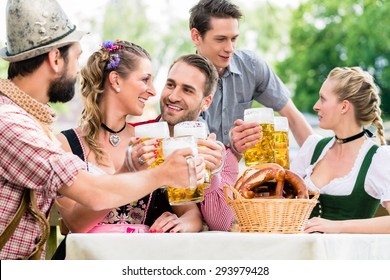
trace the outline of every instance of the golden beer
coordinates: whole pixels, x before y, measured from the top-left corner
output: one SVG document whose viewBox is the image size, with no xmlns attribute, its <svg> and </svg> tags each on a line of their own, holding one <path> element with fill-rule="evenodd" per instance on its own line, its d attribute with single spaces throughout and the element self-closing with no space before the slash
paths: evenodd
<svg viewBox="0 0 390 280">
<path fill-rule="evenodd" d="M 180 205 L 192 203 L 195 203 L 203 201 L 204 197 L 203 189 L 202 185 L 198 185 L 194 190 L 192 190 L 188 188 L 179 189 L 177 188 L 167 187 L 168 198 L 170 205 Z"/>
<path fill-rule="evenodd" d="M 256 165 L 262 163 L 271 163 L 275 162 L 274 147 L 274 124 L 259 124 L 262 128 L 262 133 L 263 135 L 255 146 L 244 151 L 244 158 L 246 166 L 251 166 Z"/>
<path fill-rule="evenodd" d="M 275 155 L 275 163 L 277 163 L 286 169 L 289 169 L 289 154 L 288 141 L 289 143 L 288 136 L 288 132 L 282 131 L 275 131 L 274 135 Z"/>
<path fill-rule="evenodd" d="M 251 166 L 256 165 L 262 163 L 271 163 L 275 162 L 274 151 L 274 112 L 272 108 L 253 108 L 244 110 L 244 122 L 258 122 L 262 128 L 262 133 L 263 135 L 255 146 L 244 151 L 244 159 L 246 166 Z"/>
<path fill-rule="evenodd" d="M 168 186 L 166 187 L 167 191 L 168 198 L 170 205 L 182 205 L 191 203 L 195 203 L 203 201 L 204 197 L 202 184 L 198 186 L 189 186 L 185 188 L 175 188 Z M 163 140 L 163 156 L 168 157 L 174 150 L 189 147 L 193 149 L 195 155 L 197 155 L 197 145 L 195 137 L 191 136 L 182 136 L 169 138 Z"/>
<path fill-rule="evenodd" d="M 136 137 L 141 137 L 140 142 L 143 142 L 150 139 L 159 139 L 158 146 L 156 152 L 156 160 L 149 167 L 149 168 L 153 168 L 164 162 L 164 159 L 162 149 L 162 139 L 170 137 L 169 136 L 169 130 L 167 122 L 157 122 L 155 123 L 148 123 L 137 126 L 134 128 L 134 132 Z"/>
<path fill-rule="evenodd" d="M 289 169 L 289 152 L 288 123 L 288 119 L 285 117 L 277 116 L 274 118 L 275 134 L 274 132 L 275 158 L 275 162 L 282 166 L 283 168 L 288 169 Z"/>
<path fill-rule="evenodd" d="M 190 135 L 194 136 L 197 139 L 207 139 L 208 129 L 206 123 L 204 123 L 200 121 L 185 121 L 180 123 L 179 123 L 174 126 L 174 137 L 176 137 Z M 210 187 L 211 178 L 212 176 L 211 172 L 209 168 L 206 168 L 204 183 L 203 183 L 201 188 L 206 189 Z M 204 146 L 198 146 L 201 147 L 206 147 Z"/>
</svg>

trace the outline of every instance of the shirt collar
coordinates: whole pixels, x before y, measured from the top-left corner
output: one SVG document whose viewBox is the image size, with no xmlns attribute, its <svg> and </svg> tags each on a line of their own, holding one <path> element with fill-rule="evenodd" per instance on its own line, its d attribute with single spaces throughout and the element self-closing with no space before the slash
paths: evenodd
<svg viewBox="0 0 390 280">
<path fill-rule="evenodd" d="M 225 70 L 224 74 L 221 76 L 225 77 L 230 73 L 239 75 L 243 75 L 242 74 L 238 67 L 236 63 L 236 60 L 234 59 L 235 55 L 234 53 L 233 56 L 231 59 L 230 63 L 226 69 Z"/>
</svg>

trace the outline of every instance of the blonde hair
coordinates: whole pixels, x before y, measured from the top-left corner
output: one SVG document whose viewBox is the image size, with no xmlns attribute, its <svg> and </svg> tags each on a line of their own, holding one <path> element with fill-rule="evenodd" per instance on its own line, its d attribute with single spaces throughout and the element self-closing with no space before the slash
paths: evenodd
<svg viewBox="0 0 390 280">
<path fill-rule="evenodd" d="M 103 164 L 106 157 L 106 153 L 98 142 L 98 133 L 103 121 L 103 116 L 98 106 L 104 93 L 104 86 L 111 71 L 116 71 L 121 78 L 125 79 L 131 72 L 136 70 L 139 64 L 140 58 L 145 58 L 151 60 L 149 53 L 141 47 L 135 44 L 125 41 L 115 41 L 111 43 L 117 47 L 110 49 L 103 47 L 92 54 L 89 58 L 86 65 L 81 71 L 81 95 L 84 108 L 81 117 L 80 124 L 85 134 L 85 139 L 95 156 L 98 163 Z M 108 64 L 112 61 L 113 56 L 119 57 L 119 61 L 114 68 Z"/>
<path fill-rule="evenodd" d="M 336 67 L 328 74 L 328 79 L 336 80 L 337 84 L 334 89 L 335 93 L 338 97 L 340 101 L 347 100 L 355 107 L 355 117 L 358 123 L 364 126 L 373 124 L 377 129 L 377 135 L 381 145 L 385 145 L 386 141 L 385 140 L 383 122 L 381 116 L 379 89 L 375 83 L 373 77 L 368 72 L 364 71 L 359 67 Z"/>
</svg>

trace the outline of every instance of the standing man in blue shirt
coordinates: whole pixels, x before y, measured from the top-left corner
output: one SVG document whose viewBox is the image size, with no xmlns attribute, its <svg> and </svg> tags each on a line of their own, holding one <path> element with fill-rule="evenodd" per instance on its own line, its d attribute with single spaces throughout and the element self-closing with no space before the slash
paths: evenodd
<svg viewBox="0 0 390 280">
<path fill-rule="evenodd" d="M 231 148 L 239 155 L 246 149 L 256 144 L 260 129 L 258 125 L 253 123 L 249 124 L 242 121 L 244 110 L 251 107 L 254 99 L 267 107 L 272 108 L 281 115 L 288 118 L 290 128 L 299 146 L 301 146 L 308 136 L 312 134 L 312 130 L 302 114 L 296 107 L 292 101 L 288 89 L 265 61 L 252 52 L 244 50 L 236 50 L 237 40 L 239 36 L 239 24 L 242 14 L 238 7 L 228 0 L 200 0 L 190 11 L 189 25 L 191 33 L 191 38 L 195 45 L 198 53 L 210 59 L 218 70 L 219 76 L 218 86 L 211 106 L 203 115 L 209 126 L 211 132 L 216 133 L 218 139 Z"/>
</svg>

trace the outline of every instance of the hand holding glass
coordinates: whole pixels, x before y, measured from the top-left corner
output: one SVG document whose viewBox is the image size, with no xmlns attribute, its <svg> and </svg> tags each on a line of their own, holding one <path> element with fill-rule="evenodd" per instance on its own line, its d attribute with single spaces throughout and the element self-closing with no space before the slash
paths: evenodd
<svg viewBox="0 0 390 280">
<path fill-rule="evenodd" d="M 174 137 L 186 136 L 191 135 L 195 137 L 197 139 L 207 139 L 208 131 L 207 126 L 205 123 L 198 121 L 185 121 L 180 123 L 179 123 L 174 126 Z M 211 177 L 212 176 L 209 168 L 206 168 L 205 178 L 204 180 L 204 184 L 202 185 L 203 189 L 206 189 L 210 187 Z"/>
<path fill-rule="evenodd" d="M 255 146 L 244 151 L 244 158 L 246 166 L 251 166 L 256 165 L 262 163 L 271 163 L 275 161 L 274 154 L 274 114 L 273 109 L 269 108 L 254 108 L 250 109 L 246 109 L 244 112 L 244 122 L 258 122 L 262 128 L 262 132 L 263 136 L 259 138 L 258 142 Z"/>
<path fill-rule="evenodd" d="M 154 123 L 148 123 L 136 126 L 134 129 L 135 137 L 139 137 L 141 142 L 151 139 L 155 138 L 160 140 L 158 143 L 158 147 L 156 151 L 156 159 L 148 168 L 152 168 L 160 164 L 164 161 L 162 154 L 162 149 L 161 142 L 162 144 L 162 139 L 168 138 L 170 137 L 169 132 L 169 130 L 167 122 L 156 122 Z"/>
<path fill-rule="evenodd" d="M 197 186 L 197 182 L 194 159 L 190 156 L 187 160 L 189 167 L 190 182 L 188 188 L 174 188 L 167 185 L 168 198 L 170 205 L 180 205 L 199 202 L 203 201 L 204 196 L 203 189 L 201 185 Z M 173 137 L 164 139 L 162 142 L 163 157 L 167 157 L 176 150 L 182 148 L 190 147 L 193 151 L 194 155 L 197 155 L 197 143 L 196 139 L 192 136 L 182 136 L 180 137 Z"/>
</svg>

